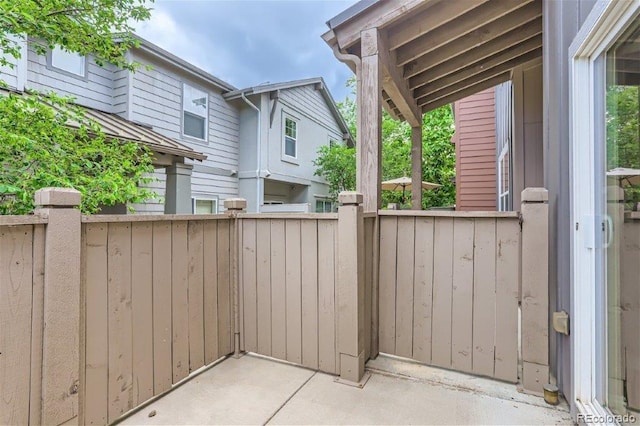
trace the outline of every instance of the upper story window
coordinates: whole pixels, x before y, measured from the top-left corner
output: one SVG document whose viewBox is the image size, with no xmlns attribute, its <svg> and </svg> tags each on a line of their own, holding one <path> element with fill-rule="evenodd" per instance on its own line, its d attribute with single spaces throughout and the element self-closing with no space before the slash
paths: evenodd
<svg viewBox="0 0 640 426">
<path fill-rule="evenodd" d="M 297 158 L 297 150 L 298 128 L 298 122 L 290 118 L 285 116 L 284 129 L 284 154 L 289 157 Z"/>
<path fill-rule="evenodd" d="M 207 139 L 208 96 L 206 92 L 184 84 L 183 87 L 183 134 L 195 138 L 203 140 Z"/>
<path fill-rule="evenodd" d="M 86 57 L 77 53 L 63 50 L 57 46 L 51 51 L 51 66 L 55 68 L 77 76 L 86 77 Z"/>
</svg>

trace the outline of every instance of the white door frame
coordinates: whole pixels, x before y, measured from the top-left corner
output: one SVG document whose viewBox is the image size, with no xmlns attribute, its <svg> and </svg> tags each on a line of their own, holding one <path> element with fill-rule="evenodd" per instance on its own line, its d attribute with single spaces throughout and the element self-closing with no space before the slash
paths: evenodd
<svg viewBox="0 0 640 426">
<path fill-rule="evenodd" d="M 597 329 L 603 324 L 596 324 L 597 314 L 606 310 L 606 302 L 596 301 L 595 295 L 600 281 L 596 276 L 596 244 L 599 239 L 596 234 L 596 216 L 598 212 L 595 193 L 602 188 L 596 188 L 596 162 L 595 135 L 604 125 L 603 117 L 596 116 L 598 110 L 602 110 L 604 90 L 598 91 L 596 85 L 605 83 L 604 75 L 598 75 L 602 70 L 596 68 L 596 60 L 603 55 L 629 23 L 640 11 L 640 0 L 598 0 L 574 40 L 569 50 L 570 68 L 570 85 L 571 195 L 571 222 L 574 228 L 571 239 L 572 315 L 572 362 L 573 392 L 571 396 L 583 421 L 596 418 L 614 421 L 609 412 L 597 399 L 597 395 L 607 395 L 596 383 L 597 372 L 606 371 L 607 363 L 596 356 L 598 342 Z"/>
</svg>

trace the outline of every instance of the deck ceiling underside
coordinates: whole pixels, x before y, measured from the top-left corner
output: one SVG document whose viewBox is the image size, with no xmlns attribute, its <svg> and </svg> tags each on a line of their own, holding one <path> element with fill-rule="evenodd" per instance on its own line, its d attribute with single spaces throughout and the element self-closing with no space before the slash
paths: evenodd
<svg viewBox="0 0 640 426">
<path fill-rule="evenodd" d="M 382 45 L 379 50 L 384 50 L 389 53 L 381 54 L 381 60 L 390 62 L 387 67 L 383 64 L 384 75 L 382 95 L 393 115 L 404 120 L 411 111 L 426 112 L 508 80 L 512 69 L 542 55 L 542 0 L 433 0 L 411 1 L 381 0 L 351 19 L 336 25 L 325 39 L 330 43 L 337 43 L 341 51 L 360 55 L 360 33 L 369 28 L 378 28 Z"/>
</svg>

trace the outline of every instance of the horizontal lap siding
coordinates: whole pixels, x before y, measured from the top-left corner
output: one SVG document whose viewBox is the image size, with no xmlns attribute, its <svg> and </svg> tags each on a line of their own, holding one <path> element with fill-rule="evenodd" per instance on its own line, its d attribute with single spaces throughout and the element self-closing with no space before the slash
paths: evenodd
<svg viewBox="0 0 640 426">
<path fill-rule="evenodd" d="M 244 349 L 334 374 L 338 371 L 336 362 L 337 354 L 335 331 L 336 306 L 335 293 L 336 286 L 335 277 L 336 258 L 335 243 L 336 220 L 295 219 L 275 219 L 241 219 L 240 262 L 242 330 Z"/>
<path fill-rule="evenodd" d="M 456 210 L 495 210 L 497 205 L 496 156 L 496 141 L 494 89 L 492 88 L 465 98 L 455 103 L 456 147 L 456 169 L 457 173 L 456 184 L 457 188 L 456 199 Z"/>
<path fill-rule="evenodd" d="M 380 216 L 379 304 L 380 316 L 380 351 L 417 360 L 429 364 L 513 382 L 517 381 L 517 321 L 520 250 L 520 227 L 517 218 L 406 217 Z"/>
<path fill-rule="evenodd" d="M 85 325 L 85 424 L 106 424 L 116 420 L 125 413 L 154 396 L 162 393 L 197 369 L 231 352 L 231 282 L 230 278 L 231 222 L 228 218 L 215 220 L 96 223 L 83 224 L 83 272 Z"/>
</svg>

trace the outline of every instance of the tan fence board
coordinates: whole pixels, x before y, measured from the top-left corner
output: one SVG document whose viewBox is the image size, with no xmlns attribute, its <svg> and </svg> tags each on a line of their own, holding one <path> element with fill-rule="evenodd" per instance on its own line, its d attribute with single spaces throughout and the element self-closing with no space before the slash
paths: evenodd
<svg viewBox="0 0 640 426">
<path fill-rule="evenodd" d="M 434 235 L 434 267 L 433 300 L 432 343 L 432 364 L 444 367 L 449 367 L 451 363 L 451 340 L 452 326 L 451 322 L 452 306 L 452 291 L 453 269 L 452 261 L 453 251 L 453 219 L 441 217 L 435 220 Z"/>
<path fill-rule="evenodd" d="M 32 319 L 33 225 L 22 226 L 0 226 L 0 298 L 0 346 L 2 353 L 0 360 L 0 424 L 27 424 L 29 420 L 30 366 Z"/>
<path fill-rule="evenodd" d="M 257 300 L 257 271 L 256 266 L 257 244 L 256 240 L 257 230 L 256 231 L 257 220 L 242 220 L 242 277 L 244 313 L 243 335 L 244 345 L 244 350 L 252 352 L 257 352 L 258 348 Z"/>
<path fill-rule="evenodd" d="M 379 322 L 379 348 L 382 353 L 395 354 L 395 324 L 396 316 L 395 312 L 396 304 L 396 267 L 397 245 L 397 217 L 381 218 L 380 225 L 380 247 L 379 292 L 380 301 Z"/>
<path fill-rule="evenodd" d="M 133 267 L 131 271 L 132 287 L 132 309 L 133 341 L 133 387 L 134 405 L 138 405 L 154 396 L 153 367 L 153 265 L 152 259 L 153 241 L 153 224 L 149 222 L 131 223 L 132 228 L 131 233 L 132 238 L 131 243 L 132 261 Z"/>
<path fill-rule="evenodd" d="M 271 221 L 271 280 L 272 286 L 271 290 L 272 314 L 272 356 L 279 359 L 286 359 L 286 301 L 285 254 L 285 220 L 275 219 Z"/>
<path fill-rule="evenodd" d="M 364 257 L 365 282 L 364 319 L 364 336 L 365 360 L 370 359 L 372 335 L 371 330 L 372 325 L 373 281 L 373 270 L 374 266 L 373 255 L 373 244 L 375 221 L 375 217 L 364 218 L 364 248 L 365 252 Z"/>
<path fill-rule="evenodd" d="M 517 220 L 504 221 L 498 220 L 496 232 L 497 245 L 496 264 L 496 308 L 495 377 L 502 380 L 513 382 L 517 382 L 518 318 L 518 306 L 520 247 L 520 227 Z"/>
<path fill-rule="evenodd" d="M 203 256 L 204 260 L 203 271 L 203 301 L 204 335 L 205 361 L 208 365 L 220 357 L 219 347 L 218 324 L 218 268 L 217 243 L 218 224 L 224 222 L 212 221 L 206 221 L 203 226 Z"/>
<path fill-rule="evenodd" d="M 302 296 L 301 289 L 301 252 L 300 229 L 300 220 L 287 220 L 285 223 L 285 273 L 286 291 L 286 359 L 292 363 L 302 364 L 302 309 L 301 300 Z"/>
<path fill-rule="evenodd" d="M 113 223 L 108 226 L 108 314 L 108 353 L 109 357 L 108 370 L 109 374 L 108 387 L 109 404 L 108 415 L 109 423 L 115 420 L 133 407 L 132 345 L 132 305 L 131 282 L 131 223 Z"/>
<path fill-rule="evenodd" d="M 335 321 L 336 314 L 335 309 L 336 304 L 335 291 L 335 251 L 334 230 L 336 226 L 335 222 L 329 221 L 318 221 L 318 284 L 319 288 L 318 299 L 319 299 L 318 312 L 319 370 L 326 372 L 333 373 L 337 372 L 336 357 L 337 348 L 336 344 Z"/>
<path fill-rule="evenodd" d="M 218 248 L 217 252 L 218 258 L 218 326 L 219 348 L 219 356 L 225 356 L 233 351 L 233 336 L 232 305 L 231 272 L 231 239 L 232 223 L 230 220 L 218 223 Z"/>
<path fill-rule="evenodd" d="M 415 257 L 413 309 L 414 313 L 413 332 L 413 357 L 417 360 L 426 363 L 431 363 L 432 330 L 433 290 L 434 222 L 434 218 L 416 218 L 415 231 Z"/>
<path fill-rule="evenodd" d="M 495 279 L 496 275 L 495 267 L 496 263 L 496 219 L 480 219 L 476 221 L 474 263 L 474 308 L 473 313 L 474 317 L 473 342 L 474 347 L 473 358 L 473 373 L 490 376 L 494 374 L 495 321 L 496 283 Z"/>
<path fill-rule="evenodd" d="M 270 220 L 258 220 L 256 226 L 256 263 L 257 285 L 257 351 L 262 354 L 270 356 L 272 352 L 271 336 L 272 332 L 271 309 L 271 235 Z"/>
<path fill-rule="evenodd" d="M 188 301 L 188 246 L 187 221 L 179 221 L 172 223 L 172 303 L 172 342 L 173 382 L 174 384 L 185 378 L 189 373 L 189 324 Z"/>
<path fill-rule="evenodd" d="M 415 244 L 415 219 L 410 217 L 398 218 L 397 231 L 398 234 L 397 238 L 396 283 L 395 354 L 404 357 L 411 358 L 413 354 L 413 308 L 414 286 Z"/>
<path fill-rule="evenodd" d="M 303 220 L 301 223 L 301 268 L 302 274 L 301 278 L 302 300 L 302 365 L 314 369 L 318 369 L 318 226 L 316 220 Z"/>
<path fill-rule="evenodd" d="M 44 272 L 45 230 L 43 225 L 34 225 L 33 232 L 33 293 L 31 349 L 31 378 L 30 401 L 30 413 L 29 420 L 30 424 L 42 424 L 41 417 L 42 403 L 41 399 L 42 391 L 42 366 L 44 314 Z M 104 400 L 106 407 L 106 396 Z"/>
<path fill-rule="evenodd" d="M 152 257 L 153 279 L 153 344 L 154 394 L 159 394 L 167 390 L 171 387 L 173 380 L 172 339 L 172 317 L 168 314 L 172 308 L 171 282 L 172 278 L 172 238 L 171 221 L 153 222 L 153 252 Z"/>
<path fill-rule="evenodd" d="M 454 218 L 453 250 L 452 324 L 452 344 L 451 355 L 452 361 L 451 365 L 454 369 L 467 372 L 472 370 L 473 338 L 473 315 L 474 309 L 485 309 L 489 307 L 474 306 L 473 302 L 474 262 L 474 219 Z"/>
<path fill-rule="evenodd" d="M 190 221 L 188 224 L 188 289 L 189 335 L 189 373 L 205 365 L 204 334 L 204 275 L 203 266 L 204 262 L 203 255 L 204 233 L 202 221 Z"/>
</svg>

